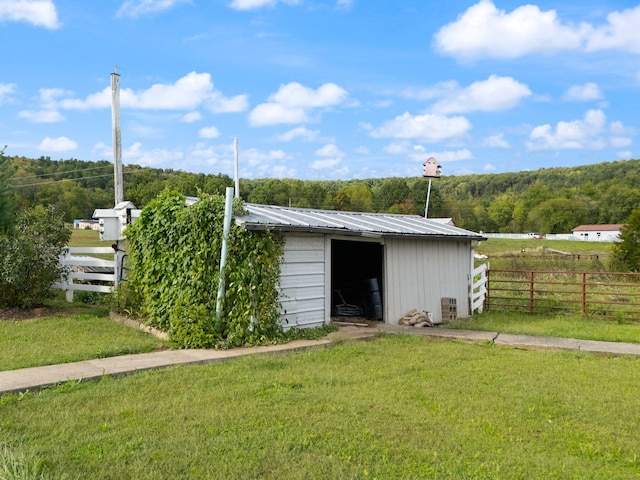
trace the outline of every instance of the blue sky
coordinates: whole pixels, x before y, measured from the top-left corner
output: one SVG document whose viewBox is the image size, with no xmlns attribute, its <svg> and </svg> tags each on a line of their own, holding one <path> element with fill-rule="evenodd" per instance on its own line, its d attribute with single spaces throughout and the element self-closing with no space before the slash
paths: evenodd
<svg viewBox="0 0 640 480">
<path fill-rule="evenodd" d="M 0 0 L 0 37 L 2 69 L 0 76 L 0 146 L 7 145 L 6 154 L 38 158 L 96 160 L 113 160 L 110 75 L 117 64 L 120 77 L 123 163 L 196 172 L 233 175 L 233 140 L 238 137 L 241 178 L 341 179 L 422 175 L 422 163 L 432 155 L 441 163 L 443 175 L 513 172 L 637 158 L 640 126 L 640 2 L 588 0 L 578 2 L 490 0 L 436 2 L 411 0 Z"/>
</svg>

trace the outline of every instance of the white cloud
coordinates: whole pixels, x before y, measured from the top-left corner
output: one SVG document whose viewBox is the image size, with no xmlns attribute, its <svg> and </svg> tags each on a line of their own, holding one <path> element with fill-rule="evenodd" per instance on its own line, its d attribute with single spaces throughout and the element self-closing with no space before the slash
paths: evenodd
<svg viewBox="0 0 640 480">
<path fill-rule="evenodd" d="M 463 160 L 469 160 L 474 158 L 472 152 L 467 149 L 459 149 L 461 150 L 451 151 L 433 152 L 428 155 L 434 157 L 440 162 L 453 162 Z"/>
<path fill-rule="evenodd" d="M 532 53 L 545 52 L 553 52 L 559 50 L 571 50 L 579 48 L 588 27 L 584 23 L 578 26 L 562 24 L 557 17 L 555 10 L 541 11 L 538 6 L 529 4 L 518 7 L 510 13 L 497 9 L 491 0 L 483 0 L 470 7 L 453 22 L 441 28 L 434 36 L 435 47 L 442 53 L 461 59 L 471 59 L 484 57 L 513 58 Z"/>
<path fill-rule="evenodd" d="M 35 123 L 54 123 L 59 122 L 65 120 L 65 117 L 59 112 L 55 110 L 41 110 L 37 111 L 23 110 L 18 113 L 19 118 L 23 118 Z"/>
<path fill-rule="evenodd" d="M 323 169 L 334 168 L 338 166 L 342 161 L 338 158 L 327 158 L 325 159 L 320 159 L 315 161 L 311 164 L 311 168 L 317 170 Z"/>
<path fill-rule="evenodd" d="M 314 152 L 317 156 L 328 157 L 342 158 L 346 155 L 334 144 L 327 144 Z"/>
<path fill-rule="evenodd" d="M 529 140 L 526 144 L 529 150 L 556 149 L 576 149 L 593 148 L 597 149 L 605 147 L 606 143 L 602 136 L 604 132 L 606 120 L 605 114 L 600 110 L 590 110 L 586 112 L 583 120 L 576 120 L 568 122 L 562 121 L 556 125 L 555 130 L 548 124 L 535 127 L 530 134 Z"/>
<path fill-rule="evenodd" d="M 487 80 L 475 82 L 465 88 L 453 87 L 454 82 L 449 84 L 450 89 L 444 94 L 444 98 L 436 103 L 432 108 L 434 112 L 443 114 L 460 113 L 478 111 L 502 111 L 514 108 L 522 99 L 531 95 L 530 88 L 510 77 L 502 77 L 492 74 Z"/>
<path fill-rule="evenodd" d="M 618 158 L 625 159 L 629 159 L 633 158 L 633 153 L 630 151 L 619 151 L 621 152 L 617 152 L 617 154 Z"/>
<path fill-rule="evenodd" d="M 301 0 L 232 0 L 228 7 L 238 10 L 250 10 L 257 9 L 265 7 L 272 7 L 280 3 L 291 5 L 296 5 L 301 3 Z"/>
<path fill-rule="evenodd" d="M 76 142 L 66 137 L 63 136 L 56 138 L 45 137 L 38 146 L 38 150 L 48 152 L 67 152 L 71 151 L 76 150 L 78 146 Z"/>
<path fill-rule="evenodd" d="M 218 129 L 214 126 L 208 126 L 210 127 L 205 127 L 200 129 L 198 133 L 200 137 L 200 138 L 204 138 L 209 139 L 218 138 L 220 134 Z"/>
<path fill-rule="evenodd" d="M 359 154 L 366 155 L 370 153 L 370 149 L 368 147 L 364 146 L 360 145 L 362 146 L 358 146 L 354 151 Z"/>
<path fill-rule="evenodd" d="M 300 138 L 304 140 L 309 141 L 315 140 L 318 136 L 320 132 L 317 130 L 310 130 L 303 126 L 301 126 L 292 129 L 276 137 L 277 140 L 289 142 L 297 138 Z"/>
<path fill-rule="evenodd" d="M 626 137 L 611 137 L 609 140 L 609 144 L 614 147 L 617 148 L 626 147 L 632 144 L 632 140 L 630 138 Z"/>
<path fill-rule="evenodd" d="M 284 123 L 299 123 L 310 120 L 308 116 L 311 110 L 317 108 L 326 108 L 338 105 L 344 102 L 347 97 L 347 92 L 336 84 L 327 83 L 316 89 L 306 87 L 296 82 L 292 82 L 281 86 L 277 92 L 269 96 L 268 102 L 256 106 L 249 116 L 250 125 L 257 126 L 273 125 Z"/>
<path fill-rule="evenodd" d="M 488 163 L 483 168 L 484 171 L 491 172 L 496 171 L 496 167 L 492 164 Z"/>
<path fill-rule="evenodd" d="M 574 85 L 567 89 L 562 98 L 568 101 L 585 101 L 598 100 L 603 98 L 602 92 L 597 84 L 592 82 L 589 82 L 582 85 Z"/>
<path fill-rule="evenodd" d="M 141 142 L 137 142 L 132 145 L 124 149 L 122 153 L 123 162 L 158 167 L 180 161 L 184 158 L 184 153 L 181 151 L 172 151 L 165 149 L 154 149 L 149 151 L 143 150 Z"/>
<path fill-rule="evenodd" d="M 597 27 L 587 40 L 587 51 L 593 51 L 611 49 L 621 50 L 636 54 L 640 53 L 640 36 L 638 30 L 638 25 L 640 25 L 640 5 L 636 7 L 624 10 L 620 12 L 616 11 L 611 13 L 607 16 L 607 25 Z"/>
<path fill-rule="evenodd" d="M 463 60 L 471 60 L 484 57 L 509 59 L 537 53 L 552 53 L 562 51 L 583 51 L 590 52 L 606 50 L 616 50 L 636 54 L 640 53 L 640 38 L 637 27 L 640 23 L 640 6 L 609 13 L 605 25 L 595 25 L 585 22 L 564 22 L 559 19 L 555 10 L 541 11 L 538 6 L 530 4 L 520 6 L 509 12 L 497 8 L 491 0 L 482 0 L 470 7 L 454 21 L 442 27 L 434 36 L 434 45 L 441 53 Z"/>
<path fill-rule="evenodd" d="M 402 142 L 393 142 L 383 147 L 383 151 L 388 154 L 397 156 L 401 155 L 405 155 L 411 152 L 411 147 L 409 142 L 404 141 Z"/>
<path fill-rule="evenodd" d="M 9 101 L 10 99 L 10 95 L 12 95 L 15 91 L 16 85 L 14 84 L 8 84 L 0 83 L 0 105 Z"/>
<path fill-rule="evenodd" d="M 138 17 L 143 15 L 156 13 L 164 11 L 182 3 L 189 3 L 191 0 L 126 0 L 116 13 L 116 16 L 121 17 Z"/>
<path fill-rule="evenodd" d="M 183 122 L 188 123 L 192 123 L 197 121 L 201 119 L 202 117 L 201 113 L 197 111 L 193 111 L 186 114 L 182 116 L 180 120 Z"/>
<path fill-rule="evenodd" d="M 405 113 L 392 120 L 386 122 L 379 127 L 372 130 L 370 136 L 377 138 L 394 138 L 417 139 L 434 142 L 463 136 L 470 130 L 471 126 L 470 122 L 464 117 L 450 117 L 434 114 L 427 114 L 414 116 L 408 113 Z"/>
<path fill-rule="evenodd" d="M 229 98 L 222 95 L 219 91 L 215 90 L 210 74 L 204 73 L 191 72 L 172 84 L 155 84 L 148 88 L 137 92 L 127 88 L 120 90 L 120 103 L 122 108 L 128 108 L 148 110 L 191 110 L 203 106 L 215 113 L 231 113 L 245 111 L 248 106 L 248 100 L 246 95 L 239 95 Z M 111 86 L 100 91 L 89 95 L 84 99 L 70 98 L 73 93 L 55 89 L 46 90 L 48 97 L 48 102 L 52 107 L 83 110 L 111 107 Z M 198 117 L 199 112 L 189 112 L 184 118 L 193 121 Z"/>
<path fill-rule="evenodd" d="M 58 19 L 55 5 L 52 0 L 2 0 L 0 3 L 0 21 L 21 21 L 29 23 L 35 26 L 51 29 L 58 29 L 61 25 Z"/>
<path fill-rule="evenodd" d="M 492 136 L 486 137 L 481 141 L 481 145 L 487 147 L 502 148 L 506 149 L 510 148 L 509 142 L 505 140 L 502 133 Z"/>
</svg>

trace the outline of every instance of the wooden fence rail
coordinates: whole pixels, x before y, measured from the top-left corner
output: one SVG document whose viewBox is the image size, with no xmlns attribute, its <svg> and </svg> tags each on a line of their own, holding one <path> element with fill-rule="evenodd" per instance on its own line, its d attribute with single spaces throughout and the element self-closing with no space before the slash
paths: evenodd
<svg viewBox="0 0 640 480">
<path fill-rule="evenodd" d="M 567 313 L 618 319 L 619 320 L 640 321 L 640 274 L 611 272 L 568 272 L 546 271 L 498 270 L 490 269 L 488 273 L 486 305 L 487 310 L 524 312 L 532 314 L 537 313 Z"/>
</svg>

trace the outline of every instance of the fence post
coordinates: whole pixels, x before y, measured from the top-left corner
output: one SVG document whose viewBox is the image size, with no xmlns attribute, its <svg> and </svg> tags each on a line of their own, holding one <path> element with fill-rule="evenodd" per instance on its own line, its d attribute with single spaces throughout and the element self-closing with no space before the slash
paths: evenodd
<svg viewBox="0 0 640 480">
<path fill-rule="evenodd" d="M 582 314 L 585 315 L 586 313 L 586 272 L 583 272 L 582 277 Z"/>
<path fill-rule="evenodd" d="M 534 293 L 535 289 L 534 276 L 534 271 L 530 271 L 530 281 L 529 302 L 529 313 L 532 314 L 534 313 Z"/>
</svg>

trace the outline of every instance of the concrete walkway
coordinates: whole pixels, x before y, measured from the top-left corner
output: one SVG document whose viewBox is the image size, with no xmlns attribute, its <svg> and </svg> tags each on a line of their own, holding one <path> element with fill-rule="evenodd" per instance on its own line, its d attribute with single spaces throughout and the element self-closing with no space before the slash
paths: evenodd
<svg viewBox="0 0 640 480">
<path fill-rule="evenodd" d="M 227 361 L 241 356 L 264 353 L 278 353 L 329 346 L 336 341 L 354 339 L 368 339 L 384 333 L 400 333 L 471 342 L 487 342 L 519 348 L 576 350 L 614 355 L 640 355 L 640 344 L 579 340 L 573 339 L 502 334 L 495 332 L 487 332 L 439 328 L 418 328 L 381 324 L 376 326 L 363 327 L 355 326 L 341 326 L 338 331 L 318 340 L 300 340 L 280 345 L 239 348 L 228 350 L 171 350 L 96 359 L 70 363 L 29 368 L 0 372 L 0 395 L 38 390 L 61 382 L 94 380 L 105 376 L 121 376 L 145 370 L 164 368 L 175 365 L 204 364 Z"/>
</svg>

